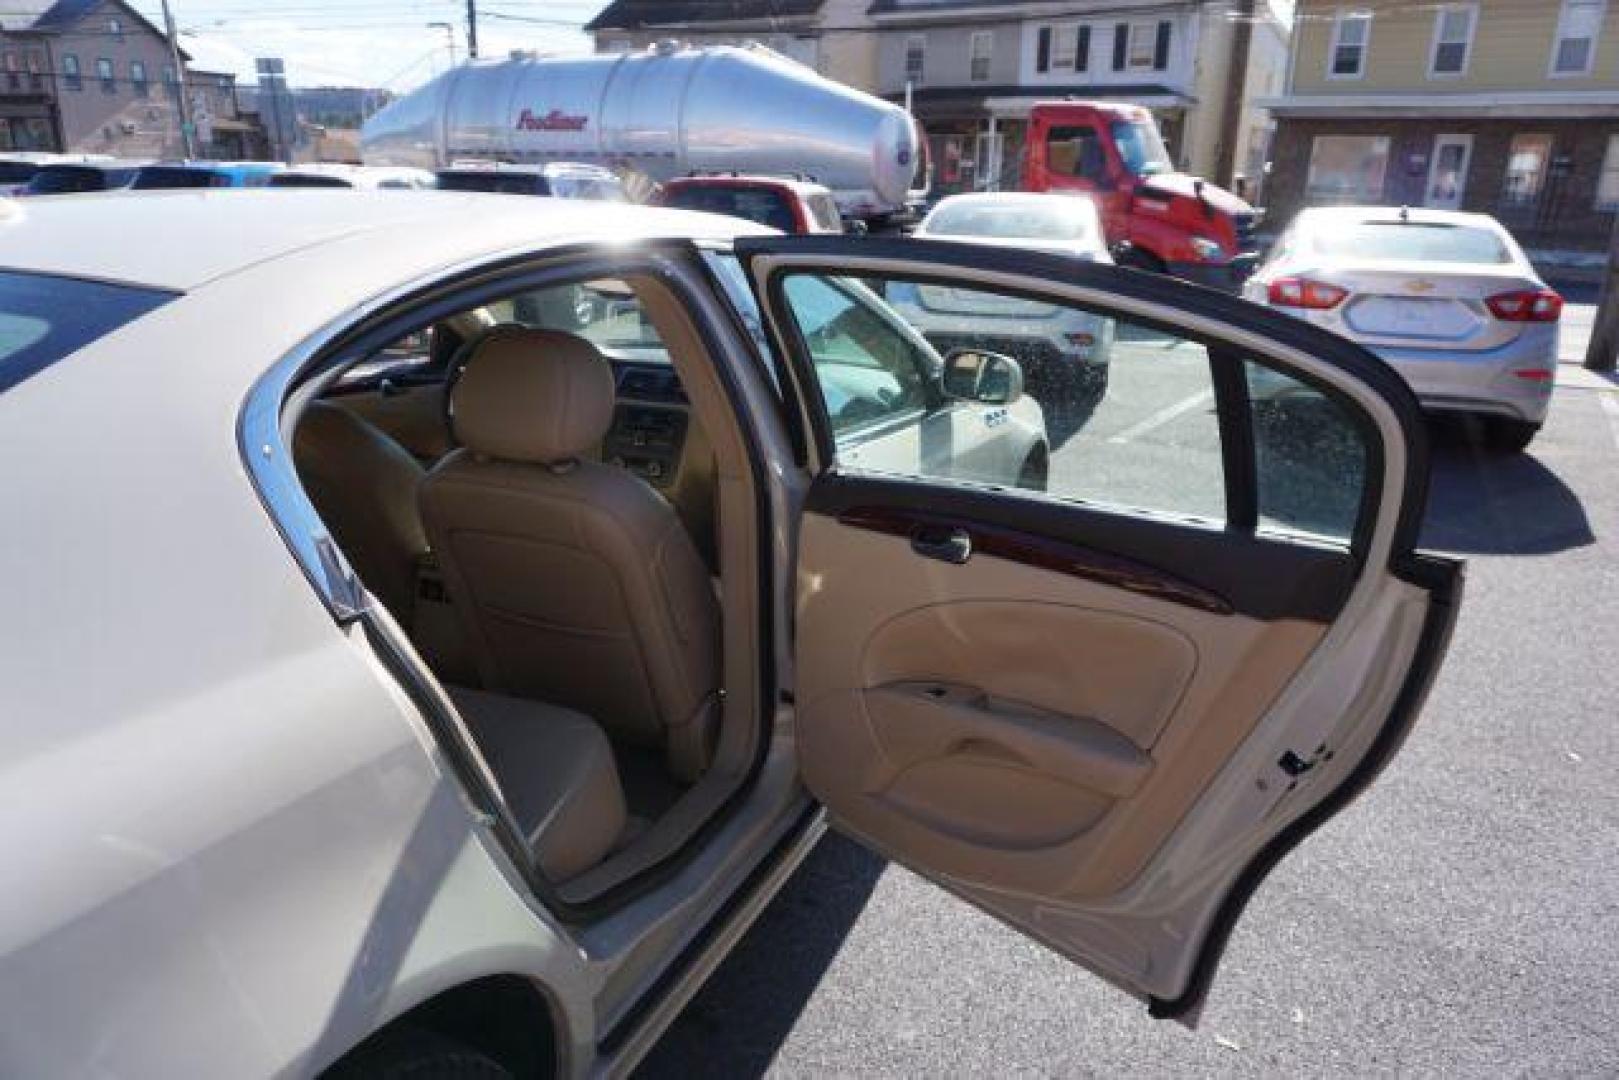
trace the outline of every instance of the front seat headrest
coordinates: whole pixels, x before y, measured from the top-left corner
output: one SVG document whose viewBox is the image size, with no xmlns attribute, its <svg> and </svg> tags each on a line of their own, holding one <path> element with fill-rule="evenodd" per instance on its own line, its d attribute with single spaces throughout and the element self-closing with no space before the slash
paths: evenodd
<svg viewBox="0 0 1619 1080">
<path fill-rule="evenodd" d="M 509 461 L 553 464 L 575 459 L 600 444 L 611 423 L 615 402 L 615 386 L 611 365 L 589 341 L 567 332 L 521 327 L 499 327 L 477 342 L 450 397 L 456 435 L 464 446 L 477 455 Z"/>
</svg>

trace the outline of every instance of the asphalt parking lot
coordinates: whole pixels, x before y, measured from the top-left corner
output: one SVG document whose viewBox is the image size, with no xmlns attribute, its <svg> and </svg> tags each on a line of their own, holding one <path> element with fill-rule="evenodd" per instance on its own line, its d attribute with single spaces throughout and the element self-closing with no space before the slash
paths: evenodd
<svg viewBox="0 0 1619 1080">
<path fill-rule="evenodd" d="M 642 1075 L 1122 1075 L 1611 1075 L 1619 1071 L 1619 1034 L 1612 1005 L 1619 992 L 1619 783 L 1619 542 L 1619 385 L 1566 365 L 1547 426 L 1528 454 L 1508 459 L 1484 451 L 1465 424 L 1439 424 L 1425 545 L 1469 557 L 1469 587 L 1448 660 L 1409 745 L 1375 787 L 1282 864 L 1258 892 L 1234 936 L 1198 1029 L 1148 1019 L 1145 1007 L 902 870 L 835 836 L 827 838 L 645 1062 Z M 1171 395 L 1162 386 L 1088 428 L 1105 453 L 1142 441 L 1200 437 L 1197 405 L 1164 419 Z M 1566 333 L 1589 326 L 1590 309 L 1571 308 Z"/>
</svg>

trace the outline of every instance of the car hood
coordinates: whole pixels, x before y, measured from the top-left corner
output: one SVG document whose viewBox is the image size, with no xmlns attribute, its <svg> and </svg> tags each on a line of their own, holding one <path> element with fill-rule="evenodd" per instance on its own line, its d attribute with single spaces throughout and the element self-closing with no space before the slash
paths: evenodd
<svg viewBox="0 0 1619 1080">
<path fill-rule="evenodd" d="M 1137 190 L 1138 194 L 1150 197 L 1156 192 L 1162 197 L 1179 196 L 1194 199 L 1198 198 L 1200 184 L 1202 198 L 1215 210 L 1234 215 L 1252 213 L 1254 208 L 1242 199 L 1210 182 L 1183 173 L 1166 173 L 1144 177 Z"/>
</svg>

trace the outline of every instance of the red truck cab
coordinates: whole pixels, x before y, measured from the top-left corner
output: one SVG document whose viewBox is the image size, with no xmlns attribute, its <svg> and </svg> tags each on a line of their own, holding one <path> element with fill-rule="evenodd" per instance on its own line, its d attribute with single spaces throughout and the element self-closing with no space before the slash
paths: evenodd
<svg viewBox="0 0 1619 1080">
<path fill-rule="evenodd" d="M 1031 107 L 1022 173 L 1025 191 L 1085 193 L 1097 202 L 1109 243 L 1122 264 L 1163 272 L 1219 288 L 1236 289 L 1258 261 L 1252 234 L 1259 215 L 1249 204 L 1209 182 L 1177 172 L 1149 111 L 1138 106 L 1095 102 L 1058 101 L 1038 103 Z"/>
</svg>

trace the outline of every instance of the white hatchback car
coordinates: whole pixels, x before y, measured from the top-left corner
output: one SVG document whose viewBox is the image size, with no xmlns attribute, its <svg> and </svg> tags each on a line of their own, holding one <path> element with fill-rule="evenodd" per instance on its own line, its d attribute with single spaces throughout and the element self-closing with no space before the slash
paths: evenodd
<svg viewBox="0 0 1619 1080">
<path fill-rule="evenodd" d="M 1562 299 L 1543 282 L 1511 234 L 1488 215 L 1412 208 L 1334 207 L 1305 209 L 1288 228 L 1243 291 L 1245 296 L 1356 340 L 1388 362 L 1410 382 L 1426 409 L 1482 415 L 1490 444 L 1514 453 L 1527 447 L 1545 421 L 1555 380 Z"/>
<path fill-rule="evenodd" d="M 7 1076 L 602 1075 L 630 1069 L 806 854 L 827 821 L 1143 999 L 1157 1017 L 1195 1017 L 1232 924 L 1269 868 L 1384 768 L 1416 717 L 1458 611 L 1460 564 L 1414 550 L 1428 468 L 1417 402 L 1385 365 L 1332 334 L 1180 283 L 1013 251 L 754 233 L 748 223 L 668 210 L 502 196 L 258 191 L 121 198 L 94 196 L 0 206 L 0 430 L 11 466 L 0 473 L 8 633 L 0 648 L 0 840 L 11 874 L 0 916 L 0 1072 Z M 1015 364 L 967 350 L 943 359 L 852 275 L 996 288 L 1196 334 L 1224 373 L 1213 406 L 1229 439 L 1248 439 L 1237 356 L 1315 386 L 1362 469 L 1341 471 L 1342 535 L 1308 538 L 1269 526 L 1274 462 L 1239 442 L 1226 448 L 1222 528 L 1018 487 L 1019 460 L 1042 437 Z"/>
<path fill-rule="evenodd" d="M 1095 398 L 1106 392 L 1115 328 L 1112 320 L 1079 309 L 1011 297 L 990 298 L 981 292 L 931 284 L 896 284 L 885 293 L 890 302 L 938 348 L 975 347 L 1014 357 L 1034 379 L 1077 388 Z M 916 238 L 961 242 L 1052 254 L 1094 263 L 1112 264 L 1095 202 L 1083 195 L 986 192 L 948 196 L 933 207 L 913 233 Z"/>
</svg>

